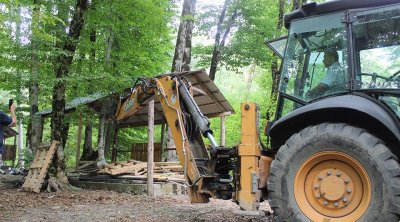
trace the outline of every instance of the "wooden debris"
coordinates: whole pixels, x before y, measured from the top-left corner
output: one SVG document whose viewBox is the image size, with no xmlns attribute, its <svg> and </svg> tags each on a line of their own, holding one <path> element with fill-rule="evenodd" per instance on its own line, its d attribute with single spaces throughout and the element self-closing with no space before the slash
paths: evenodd
<svg viewBox="0 0 400 222">
<path fill-rule="evenodd" d="M 98 162 L 94 161 L 81 161 L 81 163 L 84 162 L 80 167 L 79 165 L 79 171 L 78 169 L 77 173 L 94 173 L 98 171 L 98 168 L 96 164 Z"/>
<path fill-rule="evenodd" d="M 101 173 L 118 176 L 114 178 L 122 179 L 135 180 L 143 181 L 147 180 L 147 162 L 142 162 L 134 160 L 129 160 L 127 161 L 117 162 L 109 164 L 98 172 Z M 185 183 L 185 179 L 183 173 L 183 169 L 179 162 L 154 162 L 154 171 L 153 182 L 171 182 L 183 184 Z"/>
<path fill-rule="evenodd" d="M 147 170 L 147 163 L 145 162 L 131 162 L 125 161 L 127 162 L 118 162 L 110 164 L 107 164 L 101 171 L 101 172 L 106 173 L 113 175 L 128 174 L 128 173 L 134 175 L 140 175 L 144 174 Z"/>
</svg>

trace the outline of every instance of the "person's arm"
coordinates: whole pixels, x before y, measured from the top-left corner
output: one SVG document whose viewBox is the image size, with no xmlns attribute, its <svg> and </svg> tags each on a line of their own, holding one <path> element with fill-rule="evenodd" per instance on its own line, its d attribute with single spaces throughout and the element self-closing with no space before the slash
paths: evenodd
<svg viewBox="0 0 400 222">
<path fill-rule="evenodd" d="M 315 96 L 319 94 L 323 94 L 324 93 L 328 90 L 329 86 L 327 84 L 323 83 L 319 83 L 318 85 L 311 90 L 310 91 L 310 95 Z"/>
<path fill-rule="evenodd" d="M 10 108 L 10 112 L 12 120 L 12 123 L 8 126 L 13 127 L 17 125 L 17 120 L 15 112 L 15 107 L 16 109 L 15 103 L 13 103 Z"/>
</svg>

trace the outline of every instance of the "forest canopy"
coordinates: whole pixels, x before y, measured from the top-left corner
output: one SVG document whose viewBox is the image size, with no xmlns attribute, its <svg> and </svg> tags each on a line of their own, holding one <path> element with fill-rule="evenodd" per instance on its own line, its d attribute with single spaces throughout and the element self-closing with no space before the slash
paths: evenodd
<svg viewBox="0 0 400 222">
<path fill-rule="evenodd" d="M 15 98 L 18 104 L 18 118 L 22 122 L 27 155 L 32 155 L 39 142 L 54 139 L 64 140 L 65 161 L 69 167 L 74 165 L 78 121 L 81 114 L 87 133 L 82 149 L 88 146 L 94 150 L 98 147 L 100 119 L 93 111 L 84 106 L 78 107 L 77 112 L 65 115 L 64 108 L 66 103 L 78 97 L 83 97 L 97 93 L 107 94 L 122 91 L 132 86 L 137 77 L 148 77 L 170 72 L 174 54 L 174 45 L 179 35 L 179 27 L 182 22 L 188 22 L 189 27 L 193 28 L 189 47 L 191 52 L 190 69 L 205 69 L 236 110 L 236 114 L 226 118 L 226 144 L 231 146 L 239 143 L 240 103 L 244 101 L 255 101 L 261 106 L 261 118 L 266 119 L 266 111 L 276 104 L 274 91 L 273 72 L 278 60 L 265 45 L 265 40 L 279 37 L 287 32 L 282 26 L 283 14 L 296 8 L 305 1 L 248 0 L 187 1 L 154 0 L 150 1 L 134 0 L 113 1 L 109 0 L 68 0 L 64 1 L 42 0 L 2 0 L 0 4 L 0 79 L 0 108 L 5 111 L 9 98 Z M 122 130 L 119 134 L 119 145 L 122 150 L 129 150 L 133 142 L 146 142 L 146 130 L 139 128 Z M 51 119 L 40 119 L 34 113 L 50 108 L 61 112 L 55 112 Z M 212 119 L 212 126 L 217 138 L 219 135 L 219 119 Z M 185 3 L 194 9 L 185 14 Z M 50 129 L 61 129 L 57 133 Z M 110 158 L 110 154 L 106 152 L 106 158 Z"/>
</svg>

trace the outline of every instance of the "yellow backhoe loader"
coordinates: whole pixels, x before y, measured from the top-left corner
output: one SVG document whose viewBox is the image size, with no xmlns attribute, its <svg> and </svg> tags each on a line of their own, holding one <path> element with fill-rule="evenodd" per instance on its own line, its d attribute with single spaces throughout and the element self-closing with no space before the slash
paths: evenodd
<svg viewBox="0 0 400 222">
<path fill-rule="evenodd" d="M 140 110 L 146 100 L 155 99 L 160 102 L 175 143 L 179 160 L 183 167 L 192 202 L 201 203 L 209 202 L 209 198 L 232 199 L 241 207 L 239 213 L 251 215 L 261 215 L 260 202 L 268 199 L 273 211 L 274 218 L 279 221 L 400 221 L 400 168 L 398 160 L 400 156 L 400 64 L 400 5 L 397 0 L 365 0 L 361 1 L 339 0 L 319 4 L 310 3 L 285 16 L 285 24 L 289 31 L 288 36 L 267 42 L 277 55 L 282 57 L 281 76 L 275 121 L 270 121 L 265 131 L 270 140 L 269 149 L 262 146 L 259 130 L 259 107 L 254 103 L 243 103 L 241 107 L 241 141 L 237 147 L 224 147 L 217 144 L 208 120 L 202 113 L 191 95 L 191 84 L 174 74 L 139 80 L 129 95 L 121 99 L 116 115 L 117 120 L 123 120 Z M 211 145 L 208 150 L 204 144 L 203 138 L 208 139 Z"/>
</svg>

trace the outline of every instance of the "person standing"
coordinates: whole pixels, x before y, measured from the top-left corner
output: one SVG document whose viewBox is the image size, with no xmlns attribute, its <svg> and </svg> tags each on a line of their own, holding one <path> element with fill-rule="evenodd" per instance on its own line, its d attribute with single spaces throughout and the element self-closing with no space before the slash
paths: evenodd
<svg viewBox="0 0 400 222">
<path fill-rule="evenodd" d="M 10 103 L 9 111 L 11 115 L 11 117 L 9 116 L 5 113 L 1 111 L 0 112 L 0 172 L 4 173 L 1 170 L 2 165 L 3 167 L 3 162 L 2 157 L 4 150 L 4 143 L 3 145 L 4 137 L 4 127 L 12 127 L 16 126 L 17 122 L 17 120 L 15 112 L 16 105 L 11 100 Z"/>
</svg>

